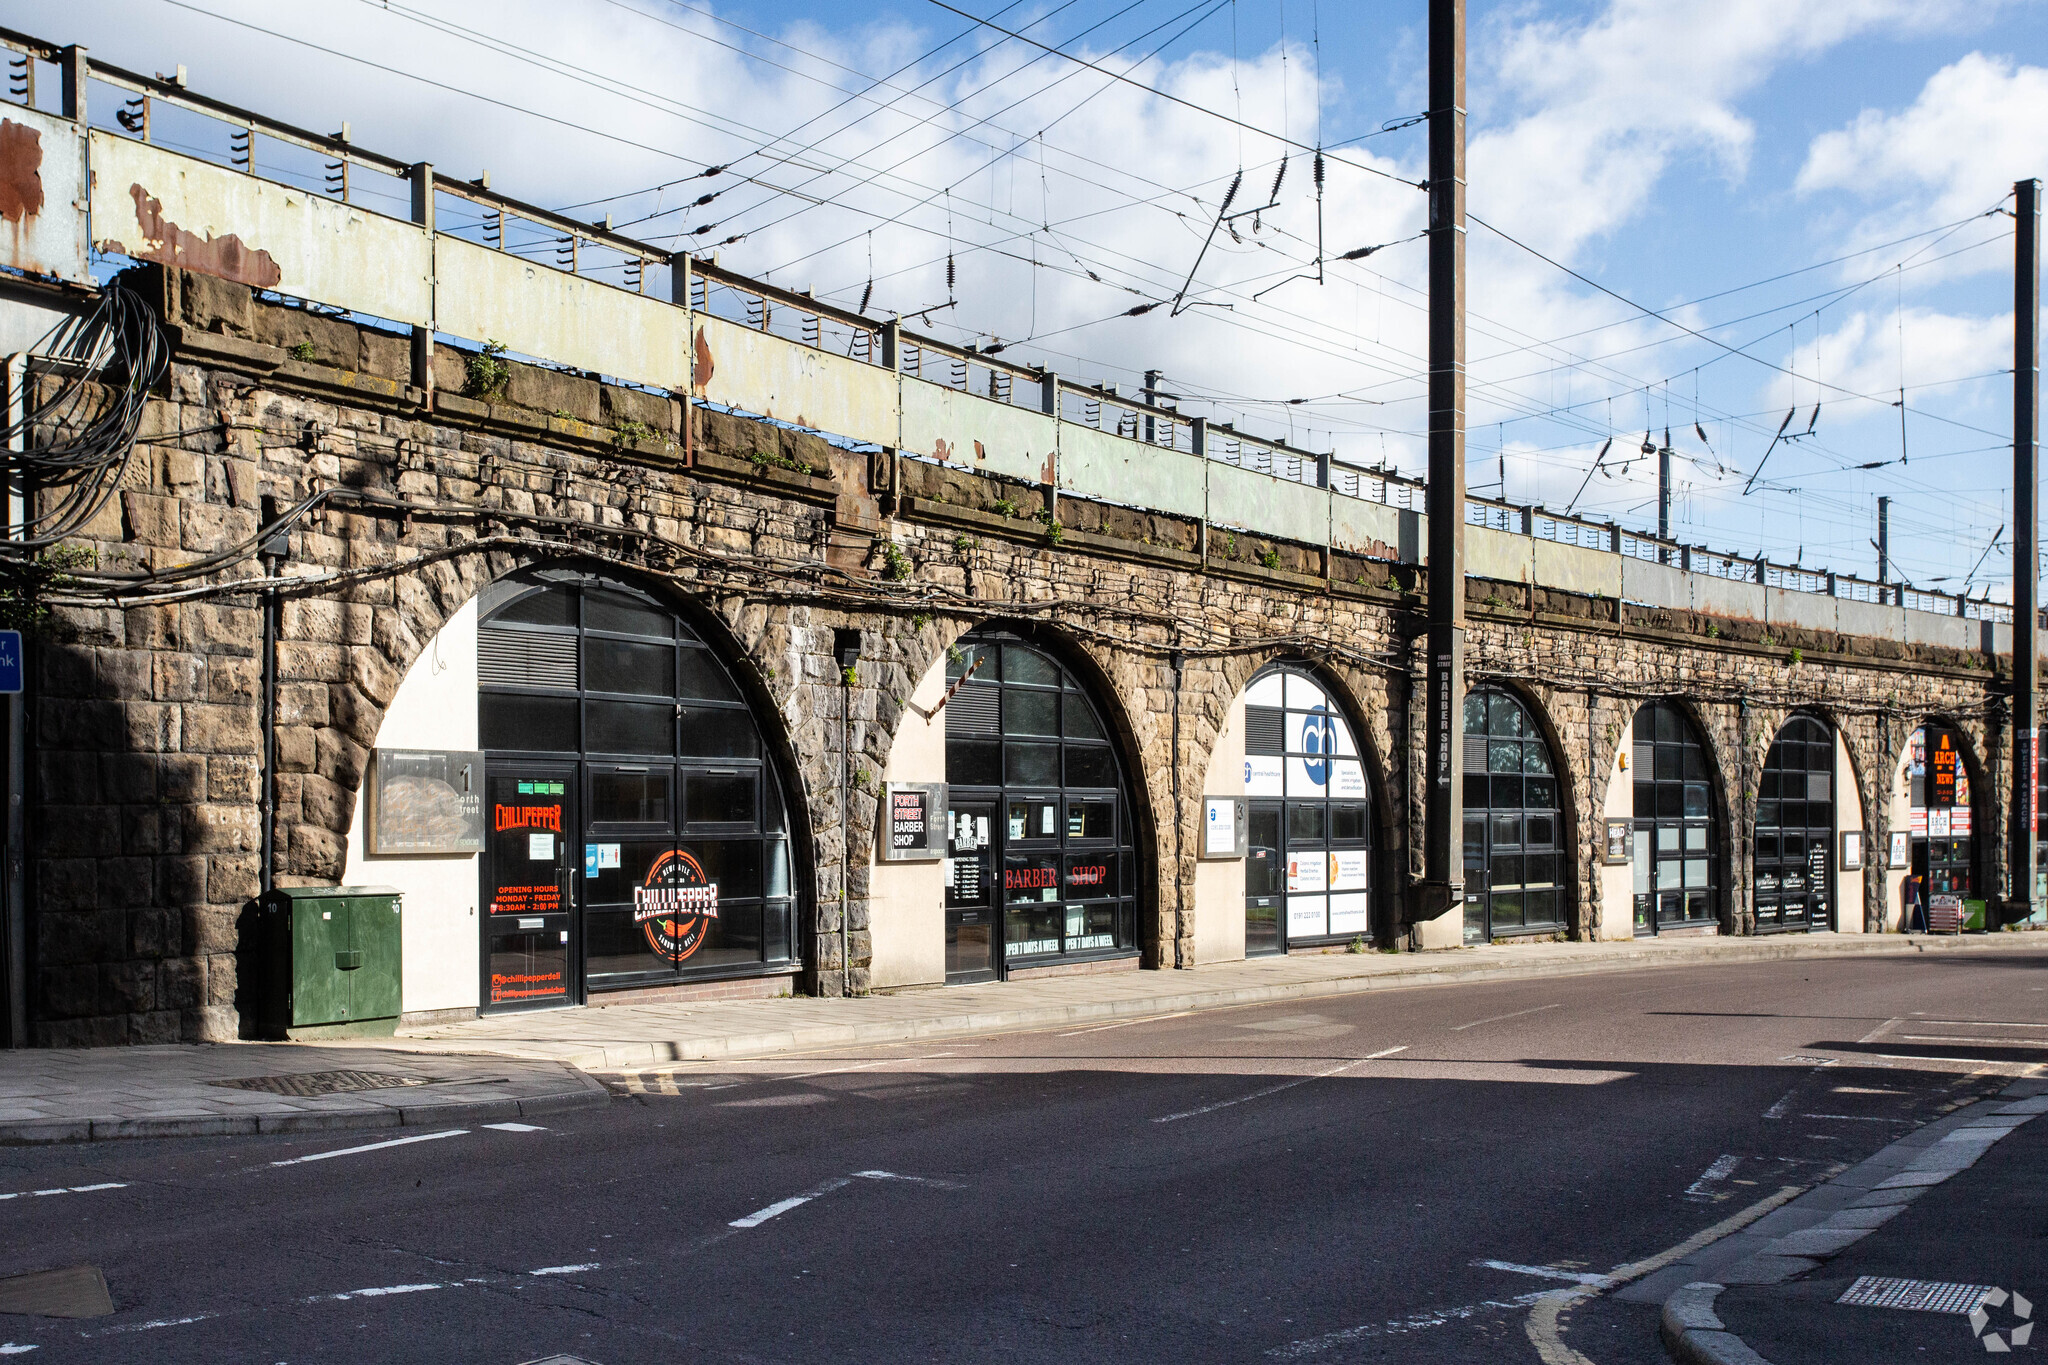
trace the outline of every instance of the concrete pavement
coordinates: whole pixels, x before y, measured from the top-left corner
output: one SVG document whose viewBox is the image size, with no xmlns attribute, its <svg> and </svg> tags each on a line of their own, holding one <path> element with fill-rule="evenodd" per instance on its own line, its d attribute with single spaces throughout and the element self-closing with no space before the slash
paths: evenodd
<svg viewBox="0 0 2048 1365">
<path fill-rule="evenodd" d="M 1803 959 L 1832 959 L 1909 954 L 2024 950 L 2048 947 L 2048 934 L 2023 933 L 1953 936 L 1817 934 L 1764 937 L 1656 938 L 1625 942 L 1504 944 L 1423 953 L 1294 955 L 1201 966 L 1187 971 L 1139 971 L 1020 980 L 853 998 L 796 998 L 609 1005 L 508 1015 L 402 1030 L 395 1039 L 351 1040 L 350 1045 L 413 1052 L 467 1052 L 558 1061 L 589 1070 L 628 1070 L 671 1062 L 764 1056 L 781 1052 L 931 1039 L 1165 1015 L 1275 1001 L 1463 982 L 1527 980 L 1598 972 Z"/>
</svg>

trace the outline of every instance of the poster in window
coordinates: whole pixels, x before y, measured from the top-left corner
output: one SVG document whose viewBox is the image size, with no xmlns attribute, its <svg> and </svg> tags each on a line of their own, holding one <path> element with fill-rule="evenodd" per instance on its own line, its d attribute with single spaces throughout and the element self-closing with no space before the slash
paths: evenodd
<svg viewBox="0 0 2048 1365">
<path fill-rule="evenodd" d="M 1334 894 L 1329 897 L 1329 931 L 1334 934 L 1360 934 L 1370 931 L 1369 896 L 1363 893 Z"/>
<path fill-rule="evenodd" d="M 1927 756 L 1928 776 L 1928 805 L 1931 811 L 1937 808 L 1949 808 L 1958 804 L 1957 777 L 1957 754 L 1951 733 L 1943 730 L 1937 734 L 1935 745 Z"/>
<path fill-rule="evenodd" d="M 936 861 L 944 856 L 945 835 L 954 834 L 949 817 L 946 784 L 890 783 L 885 786 L 881 853 L 884 861 Z"/>
<path fill-rule="evenodd" d="M 1328 889 L 1333 892 L 1365 890 L 1369 884 L 1370 853 L 1364 850 L 1351 851 L 1333 851 L 1328 855 L 1329 873 Z"/>
<path fill-rule="evenodd" d="M 378 855 L 475 853 L 484 849 L 483 754 L 473 751 L 424 751 L 377 749 L 373 759 L 369 811 L 371 852 Z"/>
<path fill-rule="evenodd" d="M 1277 797 L 1282 795 L 1283 760 L 1276 756 L 1249 756 L 1245 762 L 1246 794 L 1257 797 Z"/>
<path fill-rule="evenodd" d="M 1840 866 L 1843 871 L 1861 871 L 1864 865 L 1864 834 L 1861 830 L 1843 831 L 1841 838 L 1841 855 Z"/>
<path fill-rule="evenodd" d="M 1909 847 L 1909 835 L 1903 831 L 1895 831 L 1890 834 L 1888 857 L 1888 867 L 1895 869 L 1902 869 L 1910 866 Z"/>
<path fill-rule="evenodd" d="M 1319 936 L 1328 932 L 1327 897 L 1320 895 L 1306 896 L 1291 896 L 1287 898 L 1288 930 L 1289 937 Z"/>
<path fill-rule="evenodd" d="M 1334 761 L 1331 766 L 1331 796 L 1337 799 L 1363 799 L 1367 793 L 1362 764 L 1356 761 Z"/>
<path fill-rule="evenodd" d="M 1611 819 L 1605 823 L 1604 853 L 1603 860 L 1605 865 L 1619 866 L 1631 863 L 1631 838 L 1632 826 L 1629 820 Z"/>
<path fill-rule="evenodd" d="M 1290 893 L 1303 892 L 1309 893 L 1322 892 L 1328 889 L 1328 865 L 1324 855 L 1316 852 L 1303 852 L 1289 855 L 1287 867 L 1287 889 Z"/>
<path fill-rule="evenodd" d="M 1205 797 L 1202 858 L 1243 858 L 1246 853 L 1246 806 L 1243 800 L 1232 797 Z"/>
</svg>

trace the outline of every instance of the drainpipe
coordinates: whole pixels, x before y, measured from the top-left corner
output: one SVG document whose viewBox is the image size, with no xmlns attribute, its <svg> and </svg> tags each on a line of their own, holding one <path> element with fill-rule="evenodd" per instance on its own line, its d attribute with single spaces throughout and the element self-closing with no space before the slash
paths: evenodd
<svg viewBox="0 0 2048 1365">
<path fill-rule="evenodd" d="M 1175 859 L 1174 864 L 1175 909 L 1174 966 L 1178 969 L 1189 965 L 1182 959 L 1186 910 L 1183 861 L 1184 815 L 1181 791 L 1181 690 L 1186 657 L 1182 650 L 1174 650 L 1170 658 L 1174 679 L 1172 725 L 1172 755 L 1171 774 L 1173 798 Z"/>
<path fill-rule="evenodd" d="M 262 603 L 263 627 L 261 697 L 261 783 L 259 806 L 261 825 L 260 852 L 260 895 L 267 897 L 275 886 L 275 821 L 277 793 L 277 743 L 276 728 L 278 673 L 277 660 L 281 602 L 276 588 L 267 589 Z M 276 523 L 257 547 L 267 579 L 275 580 L 289 551 L 289 526 Z"/>
<path fill-rule="evenodd" d="M 849 921 L 851 864 L 850 857 L 850 812 L 849 783 L 851 768 L 850 741 L 850 703 L 851 677 L 859 657 L 861 634 L 857 628 L 836 628 L 834 632 L 834 656 L 840 669 L 841 695 L 840 765 L 838 798 L 840 833 L 841 873 L 839 893 L 839 929 L 843 998 L 851 998 L 850 928 Z"/>
<path fill-rule="evenodd" d="M 28 1046 L 27 891 L 26 865 L 28 765 L 26 755 L 28 733 L 25 691 L 5 698 L 6 750 L 5 868 L 0 873 L 0 897 L 4 897 L 4 914 L 0 914 L 0 967 L 6 974 L 0 993 L 7 1006 L 7 1017 L 0 1020 L 0 1036 L 11 1049 Z M 7 425 L 17 429 L 9 454 L 18 455 L 25 449 L 26 435 L 18 430 L 26 412 L 27 353 L 16 353 L 6 360 Z M 5 532 L 8 539 L 25 539 L 28 513 L 27 488 L 18 474 L 5 489 Z M 28 665 L 25 657 L 21 663 L 25 676 Z"/>
</svg>

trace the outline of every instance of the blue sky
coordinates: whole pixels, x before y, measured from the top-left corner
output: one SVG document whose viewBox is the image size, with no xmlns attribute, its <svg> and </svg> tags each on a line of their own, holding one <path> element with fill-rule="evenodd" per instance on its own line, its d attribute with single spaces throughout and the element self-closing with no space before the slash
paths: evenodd
<svg viewBox="0 0 2048 1365">
<path fill-rule="evenodd" d="M 195 88 L 313 127 L 351 121 L 357 141 L 552 205 L 591 204 L 648 238 L 708 225 L 726 264 L 854 305 L 873 280 L 873 312 L 911 311 L 945 300 L 945 256 L 957 260 L 957 307 L 931 315 L 931 330 L 1130 387 L 1155 365 L 1201 410 L 1363 462 L 1421 468 L 1422 243 L 1411 242 L 1250 300 L 1316 255 L 1315 203 L 1306 158 L 1291 161 L 1279 208 L 1205 258 L 1189 297 L 1233 307 L 1115 318 L 1135 302 L 1173 296 L 1232 177 L 1244 169 L 1246 205 L 1269 186 L 1283 147 L 1204 112 L 1334 145 L 1423 106 L 1424 5 L 1313 0 L 1029 0 L 999 18 L 1187 101 L 1178 105 L 983 30 L 931 3 L 714 5 L 693 0 L 341 0 L 313 8 L 234 0 L 16 0 L 12 25 L 144 71 L 187 63 Z M 1959 586 L 2010 513 L 2010 316 L 2011 218 L 1982 218 L 2019 178 L 2048 172 L 2048 5 L 1969 0 L 1625 0 L 1579 3 L 1475 4 L 1471 15 L 1472 207 L 1486 221 L 1634 301 L 1681 316 L 1756 361 L 1682 335 L 1481 230 L 1472 237 L 1472 486 L 1562 509 L 1615 437 L 1579 508 L 1638 528 L 1654 524 L 1654 461 L 1619 461 L 1669 422 L 1679 454 L 1678 532 L 1694 543 L 1870 573 L 1876 497 L 1892 495 L 1897 569 L 1919 583 Z M 1326 251 L 1400 240 L 1420 227 L 1423 128 L 1333 153 L 1323 210 Z M 753 152 L 711 207 L 676 212 L 708 182 L 649 189 Z M 1814 436 L 1776 448 L 1752 492 L 1742 492 L 1788 406 L 1801 432 L 1820 401 Z M 2004 597 L 2011 561 L 1994 548 L 1971 584 Z M 1901 453 L 1896 391 L 1904 379 L 1909 463 L 1854 469 Z M 805 206 L 783 192 L 804 184 L 828 204 Z M 908 62 L 894 89 L 859 91 Z M 995 16 L 1003 0 L 959 4 Z"/>
</svg>

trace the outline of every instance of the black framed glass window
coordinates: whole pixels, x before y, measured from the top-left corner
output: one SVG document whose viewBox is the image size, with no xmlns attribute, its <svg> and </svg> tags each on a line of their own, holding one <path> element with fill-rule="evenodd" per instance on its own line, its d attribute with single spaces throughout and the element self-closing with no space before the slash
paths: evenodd
<svg viewBox="0 0 2048 1365">
<path fill-rule="evenodd" d="M 1253 678 L 1245 693 L 1246 791 L 1258 830 L 1272 830 L 1273 894 L 1283 898 L 1278 906 L 1252 903 L 1266 899 L 1247 881 L 1247 949 L 1339 942 L 1371 935 L 1371 817 L 1364 766 L 1352 728 L 1323 684 L 1303 667 L 1283 663 L 1268 666 Z M 1277 946 L 1253 942 L 1270 936 L 1274 911 L 1285 934 Z"/>
<path fill-rule="evenodd" d="M 782 783 L 766 755 L 758 723 L 725 665 L 692 628 L 664 604 L 624 583 L 574 573 L 544 573 L 494 585 L 478 634 L 480 738 L 490 764 L 558 760 L 578 765 L 578 829 L 563 834 L 579 858 L 572 933 L 582 984 L 592 990 L 789 968 L 796 950 L 794 881 Z"/>
<path fill-rule="evenodd" d="M 1634 789 L 1634 921 L 1637 934 L 1655 933 L 1664 928 L 1705 924 L 1716 920 L 1715 848 L 1718 842 L 1706 750 L 1692 721 L 1672 702 L 1654 702 L 1640 708 L 1634 722 L 1630 763 Z"/>
<path fill-rule="evenodd" d="M 1831 727 L 1812 716 L 1793 716 L 1774 739 L 1759 778 L 1754 855 L 1754 903 L 1758 932 L 1827 928 L 1833 885 L 1836 786 L 1835 737 Z"/>
<path fill-rule="evenodd" d="M 1095 703 L 1071 672 L 1046 650 L 1006 632 L 980 630 L 962 638 L 949 655 L 947 677 L 955 689 L 946 705 L 947 776 L 956 810 L 984 801 L 993 806 L 986 866 L 1000 869 L 1001 967 L 1038 965 L 1068 958 L 1126 954 L 1137 950 L 1134 838 L 1124 767 Z M 955 876 L 978 876 L 979 863 L 957 857 L 950 862 Z"/>
<path fill-rule="evenodd" d="M 1978 848 L 1974 834 L 1973 801 L 1963 733 L 1950 726 L 1930 721 L 1912 734 L 1909 746 L 1912 871 L 1920 877 L 1931 909 L 1937 896 L 1957 900 L 1966 922 L 1983 923 L 1984 896 L 1978 885 Z"/>
<path fill-rule="evenodd" d="M 1496 686 L 1469 690 L 1465 703 L 1463 771 L 1464 803 L 1465 943 L 1482 943 L 1495 937 L 1534 932 L 1558 933 L 1565 913 L 1563 835 L 1559 783 L 1550 749 L 1528 708 L 1517 696 Z"/>
</svg>

